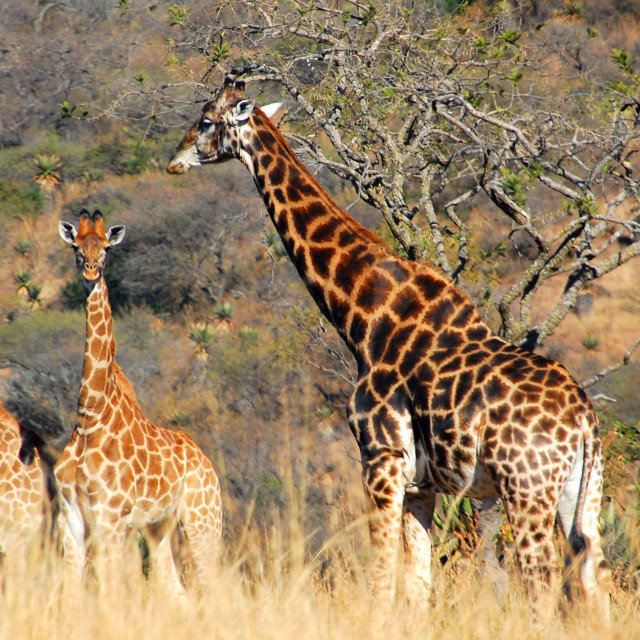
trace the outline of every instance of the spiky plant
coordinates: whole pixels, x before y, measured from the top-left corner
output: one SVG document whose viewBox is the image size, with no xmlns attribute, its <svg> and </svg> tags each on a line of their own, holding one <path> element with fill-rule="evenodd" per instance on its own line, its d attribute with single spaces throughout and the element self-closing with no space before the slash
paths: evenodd
<svg viewBox="0 0 640 640">
<path fill-rule="evenodd" d="M 33 246 L 33 242 L 24 238 L 22 238 L 17 240 L 13 248 L 19 254 L 23 257 L 27 255 Z"/>
<path fill-rule="evenodd" d="M 25 289 L 31 284 L 32 275 L 29 271 L 25 270 L 17 271 L 13 276 L 14 281 L 18 286 L 18 291 Z"/>
<path fill-rule="evenodd" d="M 194 352 L 193 353 L 196 358 L 204 362 L 208 360 L 209 356 L 209 352 L 216 332 L 214 328 L 207 323 L 203 323 L 199 322 L 191 326 L 190 330 L 189 337 L 195 344 Z"/>
<path fill-rule="evenodd" d="M 595 351 L 599 345 L 599 341 L 598 337 L 594 335 L 589 333 L 582 339 L 581 343 L 587 352 Z"/>
<path fill-rule="evenodd" d="M 230 321 L 232 317 L 233 313 L 233 306 L 229 301 L 225 301 L 215 306 L 214 310 L 214 314 L 218 320 Z"/>
<path fill-rule="evenodd" d="M 56 154 L 37 154 L 34 159 L 34 163 L 36 170 L 33 180 L 39 184 L 46 191 L 53 191 L 60 183 L 62 178 L 61 173 L 62 161 Z"/>
<path fill-rule="evenodd" d="M 26 285 L 25 289 L 27 293 L 27 302 L 29 306 L 33 307 L 42 305 L 41 293 L 42 291 L 42 286 L 36 283 L 31 283 Z"/>
</svg>

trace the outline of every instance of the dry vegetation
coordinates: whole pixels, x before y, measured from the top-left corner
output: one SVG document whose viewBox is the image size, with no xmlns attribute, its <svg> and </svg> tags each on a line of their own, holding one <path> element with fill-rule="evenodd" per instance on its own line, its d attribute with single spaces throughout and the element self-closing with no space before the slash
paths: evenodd
<svg viewBox="0 0 640 640">
<path fill-rule="evenodd" d="M 285 491 L 290 509 L 278 512 L 274 526 L 257 536 L 252 535 L 253 523 L 247 521 L 236 543 L 230 546 L 218 575 L 204 595 L 190 594 L 182 600 L 169 599 L 152 577 L 142 578 L 137 554 L 128 560 L 129 564 L 102 592 L 92 583 L 83 588 L 65 583 L 59 556 L 34 550 L 23 565 L 4 565 L 0 638 L 43 638 L 71 640 L 90 638 L 145 639 L 171 637 L 278 640 L 291 638 L 315 640 L 361 637 L 394 639 L 400 637 L 489 640 L 508 638 L 561 640 L 635 637 L 639 622 L 636 594 L 617 585 L 613 593 L 613 623 L 610 630 L 584 609 L 562 610 L 546 619 L 533 623 L 526 599 L 515 583 L 506 601 L 496 599 L 490 584 L 478 578 L 474 561 L 461 557 L 435 569 L 433 595 L 427 608 L 409 608 L 400 597 L 392 612 L 384 618 L 370 600 L 364 568 L 368 559 L 360 541 L 367 535 L 364 522 L 350 514 L 347 521 L 336 522 L 335 535 L 314 555 L 309 555 L 309 541 L 299 525 L 305 518 L 304 486 L 288 486 Z M 344 516 L 348 504 L 334 510 Z"/>
<path fill-rule="evenodd" d="M 596 400 L 605 433 L 607 460 L 603 522 L 606 557 L 614 569 L 613 628 L 605 633 L 580 609 L 535 627 L 516 582 L 507 602 L 500 602 L 486 583 L 477 581 L 477 561 L 465 543 L 452 553 L 448 535 L 438 547 L 433 599 L 427 610 L 410 610 L 400 598 L 391 616 L 383 622 L 369 600 L 366 579 L 367 547 L 357 446 L 347 428 L 343 409 L 353 376 L 352 364 L 331 329 L 325 326 L 288 261 L 244 169 L 235 164 L 170 180 L 163 169 L 184 125 L 180 113 L 194 117 L 193 93 L 203 92 L 204 61 L 171 59 L 169 18 L 179 22 L 182 8 L 202 9 L 201 3 L 162 3 L 142 7 L 126 2 L 83 0 L 39 4 L 5 1 L 0 36 L 7 44 L 0 53 L 0 234 L 0 371 L 3 400 L 24 423 L 47 439 L 53 451 L 64 446 L 73 425 L 84 339 L 83 297 L 71 256 L 56 235 L 57 220 L 73 218 L 82 207 L 102 209 L 108 224 L 127 224 L 126 242 L 110 255 L 107 276 L 114 310 L 118 362 L 131 380 L 149 418 L 190 432 L 213 460 L 222 482 L 226 512 L 225 555 L 218 580 L 202 598 L 192 594 L 183 602 L 170 602 L 152 581 L 142 579 L 138 558 L 131 559 L 127 580 L 111 585 L 106 594 L 65 585 L 56 553 L 34 551 L 23 565 L 4 564 L 0 597 L 0 638 L 284 638 L 419 637 L 447 639 L 636 637 L 640 622 L 636 592 L 640 585 L 639 497 L 640 410 L 638 353 L 628 365 L 589 390 L 616 400 Z M 638 334 L 640 307 L 637 262 L 633 261 L 580 292 L 580 301 L 543 347 L 582 380 L 618 361 Z M 539 3 L 539 18 L 566 48 L 589 26 L 603 33 L 582 51 L 584 65 L 596 60 L 602 78 L 610 67 L 608 52 L 614 46 L 640 59 L 640 17 L 632 5 L 592 2 Z M 495 302 L 528 263 L 525 251 L 495 251 L 494 235 L 507 229 L 485 198 L 468 206 L 469 248 L 479 256 L 464 286 L 480 304 L 489 290 Z M 350 213 L 389 239 L 393 236 L 379 212 L 359 201 L 353 188 L 313 162 L 313 171 Z M 553 282 L 539 294 L 534 312 L 541 316 L 556 303 L 563 285 Z M 481 310 L 496 329 L 499 321 L 491 303 Z M 498 2 L 472 10 L 492 12 L 509 3 Z M 180 77 L 181 99 L 170 89 Z M 448 11 L 457 2 L 434 3 Z M 293 116 L 291 130 L 304 128 Z M 526 28 L 537 34 L 532 17 Z"/>
</svg>

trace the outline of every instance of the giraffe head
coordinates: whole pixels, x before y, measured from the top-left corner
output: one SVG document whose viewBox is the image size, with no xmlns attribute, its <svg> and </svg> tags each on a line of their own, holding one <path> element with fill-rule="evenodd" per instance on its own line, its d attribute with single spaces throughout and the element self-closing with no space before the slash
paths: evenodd
<svg viewBox="0 0 640 640">
<path fill-rule="evenodd" d="M 242 127 L 248 124 L 256 104 L 251 100 L 245 99 L 244 94 L 245 83 L 230 75 L 226 77 L 225 82 L 216 99 L 206 103 L 198 120 L 187 132 L 176 149 L 174 156 L 168 166 L 168 172 L 174 174 L 184 174 L 192 167 L 207 163 L 216 163 L 239 157 L 241 153 L 240 134 Z M 282 103 L 273 103 L 260 109 L 265 116 L 271 117 L 278 111 Z"/>
<path fill-rule="evenodd" d="M 87 294 L 91 292 L 102 275 L 105 263 L 107 250 L 121 242 L 125 234 L 125 225 L 114 226 L 105 231 L 103 214 L 97 209 L 92 215 L 84 208 L 79 215 L 80 220 L 78 230 L 70 223 L 63 221 L 59 221 L 59 233 L 63 240 L 72 246 L 76 255 L 76 265 L 81 269 Z"/>
</svg>

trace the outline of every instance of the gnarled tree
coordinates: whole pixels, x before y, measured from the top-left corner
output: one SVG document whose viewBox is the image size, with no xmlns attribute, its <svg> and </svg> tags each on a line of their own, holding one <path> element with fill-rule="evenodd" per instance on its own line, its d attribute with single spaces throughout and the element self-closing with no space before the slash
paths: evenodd
<svg viewBox="0 0 640 640">
<path fill-rule="evenodd" d="M 640 254 L 640 223 L 637 218 L 640 103 L 635 97 L 640 81 L 628 53 L 608 46 L 595 30 L 560 13 L 537 25 L 532 10 L 490 11 L 471 8 L 444 17 L 415 3 L 301 2 L 291 0 L 270 4 L 258 1 L 209 3 L 207 13 L 171 7 L 174 36 L 172 54 L 188 76 L 188 91 L 204 99 L 222 74 L 232 70 L 259 90 L 288 94 L 285 131 L 309 163 L 324 167 L 353 185 L 359 197 L 382 214 L 398 251 L 413 259 L 430 259 L 466 288 L 505 339 L 532 350 L 541 347 L 575 304 L 581 290 Z M 518 259 L 506 263 L 499 282 L 485 266 L 504 253 Z M 538 293 L 554 281 L 554 304 L 540 305 Z"/>
</svg>

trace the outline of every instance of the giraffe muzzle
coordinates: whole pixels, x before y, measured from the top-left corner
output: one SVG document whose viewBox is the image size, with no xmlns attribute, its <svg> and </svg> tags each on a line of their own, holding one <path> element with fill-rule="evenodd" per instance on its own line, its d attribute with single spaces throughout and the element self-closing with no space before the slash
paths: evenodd
<svg viewBox="0 0 640 640">
<path fill-rule="evenodd" d="M 174 159 L 168 164 L 167 171 L 170 174 L 185 174 L 191 167 L 191 165 L 183 163 L 180 160 Z"/>
<path fill-rule="evenodd" d="M 85 268 L 83 271 L 83 278 L 84 288 L 87 296 L 93 291 L 101 276 L 101 271 L 97 268 Z"/>
</svg>

